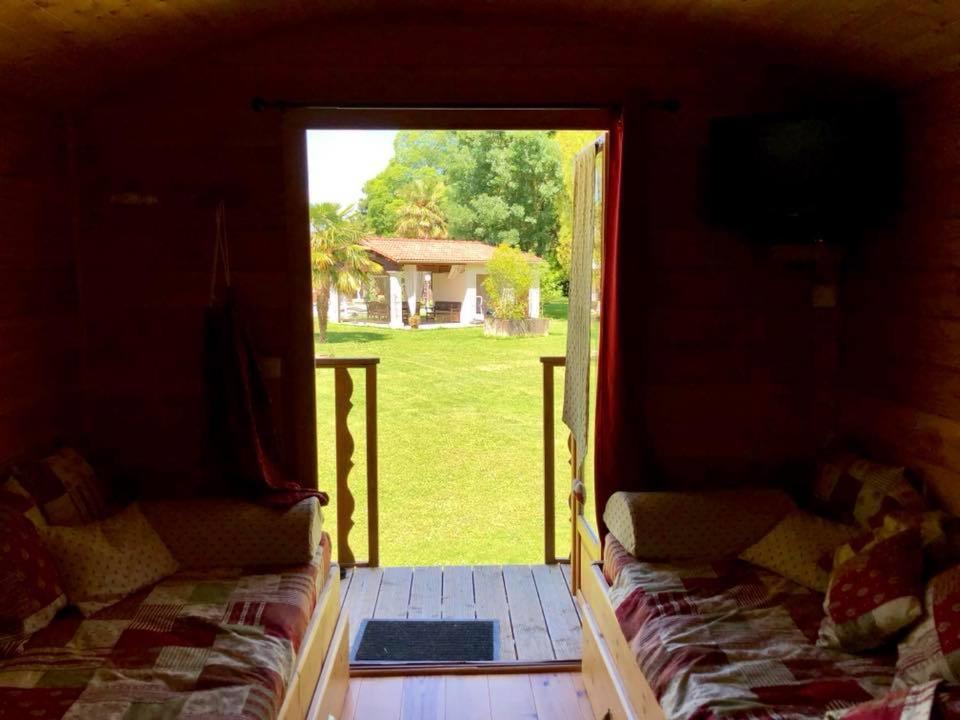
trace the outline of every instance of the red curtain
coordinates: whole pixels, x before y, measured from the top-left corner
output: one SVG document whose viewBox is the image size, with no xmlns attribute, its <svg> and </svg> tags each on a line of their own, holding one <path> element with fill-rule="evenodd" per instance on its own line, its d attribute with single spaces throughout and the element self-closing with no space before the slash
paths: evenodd
<svg viewBox="0 0 960 720">
<path fill-rule="evenodd" d="M 623 241 L 624 149 L 624 118 L 622 114 L 611 129 L 606 149 L 607 173 L 604 201 L 603 261 L 594 452 L 597 528 L 602 541 L 607 531 L 601 515 L 607 501 L 613 493 L 629 485 L 630 480 L 639 476 L 637 445 L 639 438 L 631 437 L 634 423 L 629 420 L 630 409 L 627 395 L 630 383 L 624 345 L 625 295 L 629 290 L 629 283 L 624 274 L 631 264 L 626 256 L 629 248 Z"/>
</svg>

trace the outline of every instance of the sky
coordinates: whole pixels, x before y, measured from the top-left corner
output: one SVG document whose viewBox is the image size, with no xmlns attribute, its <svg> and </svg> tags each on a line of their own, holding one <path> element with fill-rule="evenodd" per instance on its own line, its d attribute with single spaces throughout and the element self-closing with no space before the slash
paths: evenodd
<svg viewBox="0 0 960 720">
<path fill-rule="evenodd" d="M 345 206 L 358 203 L 362 196 L 362 188 L 365 182 L 375 176 L 386 167 L 393 154 L 393 142 L 396 130 L 309 130 L 307 134 L 307 148 L 310 203 L 335 202 Z"/>
</svg>

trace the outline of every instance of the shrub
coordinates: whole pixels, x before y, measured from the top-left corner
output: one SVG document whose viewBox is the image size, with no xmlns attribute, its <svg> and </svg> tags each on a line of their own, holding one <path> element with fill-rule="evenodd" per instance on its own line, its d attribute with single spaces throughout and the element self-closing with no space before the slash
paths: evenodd
<svg viewBox="0 0 960 720">
<path fill-rule="evenodd" d="M 494 252 L 488 265 L 488 276 L 484 281 L 484 287 L 490 297 L 494 316 L 501 319 L 521 319 L 528 316 L 528 293 L 533 280 L 533 274 L 527 257 L 518 249 L 502 243 Z"/>
</svg>

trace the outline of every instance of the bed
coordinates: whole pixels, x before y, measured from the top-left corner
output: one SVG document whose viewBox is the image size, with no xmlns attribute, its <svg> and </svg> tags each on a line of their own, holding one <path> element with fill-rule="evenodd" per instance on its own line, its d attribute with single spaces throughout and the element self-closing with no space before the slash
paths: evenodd
<svg viewBox="0 0 960 720">
<path fill-rule="evenodd" d="M 298 566 L 263 566 L 180 572 L 86 618 L 76 611 L 68 611 L 30 638 L 21 655 L 0 661 L 0 717 L 33 717 L 53 720 L 81 718 L 184 717 L 281 718 L 325 717 L 340 708 L 346 689 L 348 668 L 346 618 L 339 619 L 339 567 L 330 562 L 330 540 L 325 534 L 311 561 Z"/>
<path fill-rule="evenodd" d="M 742 720 L 808 720 L 831 717 L 856 707 L 849 720 L 888 718 L 960 718 L 960 693 L 957 686 L 935 681 L 901 690 L 891 689 L 896 663 L 896 647 L 855 655 L 816 646 L 817 630 L 823 615 L 822 596 L 780 576 L 738 560 L 642 562 L 630 555 L 611 534 L 606 537 L 603 548 L 579 511 L 575 515 L 575 555 L 579 565 L 577 596 L 583 619 L 583 677 L 596 718 L 659 720 L 676 718 Z M 901 711 L 915 706 L 916 712 Z"/>
</svg>

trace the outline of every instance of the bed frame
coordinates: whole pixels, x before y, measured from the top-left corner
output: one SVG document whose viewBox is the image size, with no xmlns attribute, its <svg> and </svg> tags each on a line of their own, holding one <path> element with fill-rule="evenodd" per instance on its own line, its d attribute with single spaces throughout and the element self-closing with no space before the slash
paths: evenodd
<svg viewBox="0 0 960 720">
<path fill-rule="evenodd" d="M 349 681 L 349 648 L 346 613 L 340 613 L 340 567 L 335 563 L 331 563 L 317 604 L 307 628 L 293 677 L 278 716 L 279 720 L 327 720 L 340 714 L 345 698 Z"/>
<path fill-rule="evenodd" d="M 602 556 L 600 543 L 593 530 L 584 518 L 582 503 L 575 499 L 573 503 L 573 584 L 582 617 L 582 676 L 595 717 L 599 720 L 665 720 L 665 716 L 649 683 L 641 671 L 617 620 L 608 592 L 609 587 L 601 569 Z"/>
</svg>

